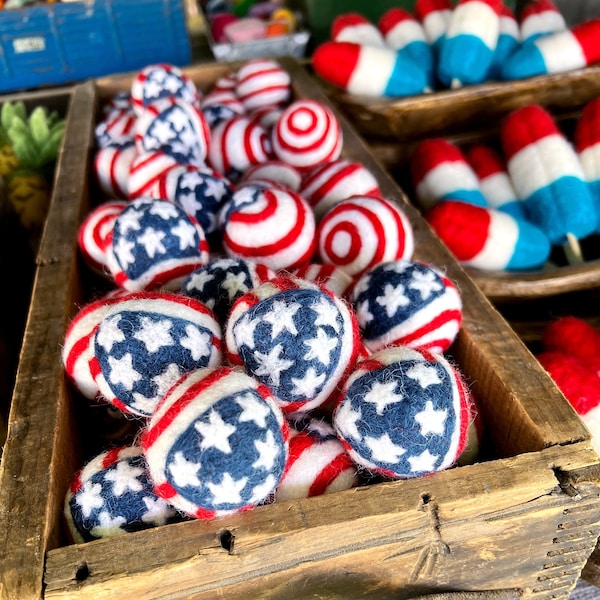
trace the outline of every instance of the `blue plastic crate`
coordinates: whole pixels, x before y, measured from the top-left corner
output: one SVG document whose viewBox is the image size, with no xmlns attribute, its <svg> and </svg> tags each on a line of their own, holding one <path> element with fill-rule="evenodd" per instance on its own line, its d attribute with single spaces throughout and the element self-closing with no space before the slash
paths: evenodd
<svg viewBox="0 0 600 600">
<path fill-rule="evenodd" d="M 155 62 L 166 62 L 180 66 L 188 65 L 191 61 L 191 49 L 182 0 L 84 0 L 77 2 L 47 4 L 24 9 L 0 11 L 0 93 L 49 85 L 59 85 L 114 73 L 136 70 Z"/>
</svg>

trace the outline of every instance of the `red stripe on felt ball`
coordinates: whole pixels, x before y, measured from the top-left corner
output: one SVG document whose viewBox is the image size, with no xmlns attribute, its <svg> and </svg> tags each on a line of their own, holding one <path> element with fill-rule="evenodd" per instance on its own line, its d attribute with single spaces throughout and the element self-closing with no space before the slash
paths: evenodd
<svg viewBox="0 0 600 600">
<path fill-rule="evenodd" d="M 390 9 L 381 16 L 378 22 L 378 27 L 384 36 L 388 34 L 392 29 L 400 23 L 407 20 L 411 21 L 415 20 L 411 13 L 406 10 L 395 7 Z"/>
<path fill-rule="evenodd" d="M 589 147 L 600 142 L 600 98 L 595 98 L 586 104 L 579 118 L 576 123 L 573 140 L 577 151 L 580 152 Z"/>
<path fill-rule="evenodd" d="M 489 213 L 485 208 L 454 200 L 447 200 L 439 203 L 426 213 L 426 219 L 439 237 L 460 262 L 471 260 L 480 253 L 486 242 L 491 219 Z"/>
<path fill-rule="evenodd" d="M 353 75 L 359 60 L 361 49 L 361 45 L 350 42 L 325 42 L 318 47 L 313 54 L 312 62 L 315 72 L 325 80 L 335 85 L 343 88 L 347 87 Z"/>
<path fill-rule="evenodd" d="M 548 136 L 560 133 L 552 116 L 540 105 L 532 104 L 523 107 L 512 112 L 506 117 L 501 127 L 501 140 L 504 153 L 509 159 L 526 146 L 536 142 Z"/>
</svg>

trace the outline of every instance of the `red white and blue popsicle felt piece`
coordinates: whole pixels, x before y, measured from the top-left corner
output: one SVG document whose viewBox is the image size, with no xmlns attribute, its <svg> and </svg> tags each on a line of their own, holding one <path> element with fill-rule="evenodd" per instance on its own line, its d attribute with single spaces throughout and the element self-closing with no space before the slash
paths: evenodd
<svg viewBox="0 0 600 600">
<path fill-rule="evenodd" d="M 522 44 L 507 60 L 502 68 L 501 75 L 504 80 L 515 80 L 547 74 L 561 73 L 586 67 L 600 61 L 600 18 L 592 18 L 569 29 L 542 36 L 526 44 Z"/>
<path fill-rule="evenodd" d="M 444 39 L 452 15 L 453 7 L 451 0 L 416 0 L 414 4 L 414 14 L 417 19 L 422 25 L 428 41 L 434 49 L 436 56 L 439 51 L 440 46 Z"/>
<path fill-rule="evenodd" d="M 263 502 L 273 493 L 283 474 L 287 460 L 289 427 L 271 392 L 264 386 L 246 374 L 226 366 L 216 368 L 199 369 L 182 376 L 167 393 L 150 420 L 141 440 L 156 493 L 168 502 L 189 516 L 206 520 L 250 509 Z"/>
<path fill-rule="evenodd" d="M 380 30 L 369 20 L 364 15 L 354 12 L 349 12 L 338 15 L 334 18 L 331 24 L 330 39 L 336 42 L 351 42 L 363 45 L 382 47 L 386 45 L 385 41 Z"/>
<path fill-rule="evenodd" d="M 149 418 L 168 388 L 185 372 L 204 367 L 219 366 L 222 361 L 222 330 L 213 312 L 196 299 L 170 292 L 148 292 L 130 297 L 126 296 L 107 310 L 95 331 L 92 343 L 93 355 L 90 361 L 90 368 L 101 394 L 106 400 L 125 413 Z"/>
<path fill-rule="evenodd" d="M 316 235 L 317 241 L 316 253 L 320 262 L 341 267 L 353 277 L 357 277 L 373 266 L 383 261 L 399 259 L 411 259 L 414 249 L 414 233 L 412 225 L 404 211 L 396 204 L 384 198 L 368 196 L 352 196 L 331 207 L 323 216 L 317 227 Z"/>
<path fill-rule="evenodd" d="M 405 346 L 440 353 L 446 352 L 457 336 L 462 322 L 462 301 L 457 286 L 439 270 L 432 265 L 415 261 L 397 260 L 378 264 L 360 277 L 353 288 L 350 298 L 355 309 L 364 344 L 372 352 L 391 346 Z"/>
<path fill-rule="evenodd" d="M 504 63 L 518 48 L 521 41 L 521 37 L 519 25 L 512 10 L 508 6 L 504 5 L 501 10 L 500 15 L 498 40 L 494 52 L 487 78 L 489 80 L 502 80 L 501 70 Z"/>
<path fill-rule="evenodd" d="M 500 15 L 503 4 L 502 0 L 458 0 L 453 10 L 445 37 L 441 45 L 437 67 L 437 75 L 442 84 L 448 87 L 453 88 L 480 83 L 486 81 L 493 59 L 498 40 L 500 25 Z"/>
<path fill-rule="evenodd" d="M 514 218 L 511 214 L 488 207 L 481 207 L 455 200 L 444 200 L 425 213 L 425 218 L 439 237 L 462 265 L 489 271 L 503 270 L 516 271 L 541 268 L 550 256 L 551 246 L 548 238 L 542 230 L 528 221 Z"/>
<path fill-rule="evenodd" d="M 555 4 L 550 0 L 529 0 L 522 8 L 520 12 L 519 24 L 522 43 L 527 43 L 546 35 L 566 30 L 568 27 L 565 18 Z"/>
<path fill-rule="evenodd" d="M 564 245 L 570 237 L 581 239 L 589 235 L 595 230 L 598 220 L 593 199 L 580 162 L 572 145 L 559 129 L 552 116 L 545 108 L 537 104 L 530 104 L 511 112 L 503 121 L 500 133 L 501 144 L 507 160 L 507 169 L 518 197 L 523 200 L 529 219 L 545 233 L 553 245 Z"/>
<path fill-rule="evenodd" d="M 226 353 L 230 364 L 244 367 L 247 373 L 272 390 L 284 412 L 306 412 L 323 405 L 339 391 L 339 386 L 354 366 L 360 345 L 358 325 L 354 314 L 346 303 L 327 290 L 315 284 L 293 276 L 279 276 L 243 295 L 234 303 L 225 330 Z"/>
<path fill-rule="evenodd" d="M 102 452 L 90 460 L 74 475 L 64 501 L 64 515 L 68 532 L 74 542 L 80 543 L 146 529 L 184 520 L 183 516 L 172 506 L 155 493 L 153 483 L 148 471 L 142 448 L 138 446 L 122 446 Z"/>
<path fill-rule="evenodd" d="M 163 199 L 139 198 L 130 202 L 115 219 L 107 256 L 107 265 L 116 284 L 129 291 L 146 290 L 159 288 L 175 290 L 179 288 L 184 278 L 192 271 L 208 262 L 209 256 L 208 246 L 204 232 L 197 221 L 173 203 Z"/>
<path fill-rule="evenodd" d="M 368 471 L 393 479 L 417 477 L 446 469 L 454 465 L 465 447 L 468 427 L 471 420 L 469 390 L 460 372 L 441 355 L 404 347 L 394 347 L 381 350 L 361 361 L 345 383 L 341 398 L 333 413 L 333 425 L 354 461 Z"/>
<path fill-rule="evenodd" d="M 421 94 L 430 90 L 426 71 L 412 60 L 401 55 L 392 48 L 371 46 L 350 42 L 327 41 L 318 46 L 313 54 L 312 63 L 315 73 L 329 83 L 354 95 L 361 95 L 373 97 L 401 97 Z"/>
</svg>

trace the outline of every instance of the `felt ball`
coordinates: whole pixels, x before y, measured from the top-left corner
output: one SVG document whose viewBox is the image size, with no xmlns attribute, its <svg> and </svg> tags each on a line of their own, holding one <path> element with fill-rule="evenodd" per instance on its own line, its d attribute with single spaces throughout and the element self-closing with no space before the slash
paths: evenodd
<svg viewBox="0 0 600 600">
<path fill-rule="evenodd" d="M 275 502 L 310 497 L 349 489 L 359 484 L 360 480 L 357 467 L 338 438 L 332 426 L 323 420 L 305 416 L 304 418 L 290 421 L 289 454 L 285 472 L 275 492 Z"/>
<path fill-rule="evenodd" d="M 221 122 L 226 121 L 234 117 L 239 113 L 232 108 L 224 104 L 216 104 L 207 105 L 201 108 L 208 125 L 211 130 L 218 124 Z"/>
<path fill-rule="evenodd" d="M 462 322 L 462 300 L 456 284 L 433 265 L 415 261 L 397 260 L 379 264 L 370 269 L 356 282 L 351 295 L 365 346 L 372 352 L 390 346 L 404 346 L 439 353 L 446 352 L 457 336 Z"/>
<path fill-rule="evenodd" d="M 292 271 L 292 275 L 296 276 L 318 284 L 333 292 L 338 297 L 343 298 L 347 296 L 354 284 L 354 280 L 343 268 L 330 264 L 308 263 Z"/>
<path fill-rule="evenodd" d="M 308 262 L 314 254 L 316 227 L 313 214 L 307 203 L 297 194 L 289 190 L 279 189 L 275 187 L 250 187 L 241 187 L 233 194 L 232 199 L 222 212 L 223 248 L 230 257 L 241 257 L 262 262 L 274 270 L 295 268 Z"/>
<path fill-rule="evenodd" d="M 596 452 L 600 452 L 600 379 L 597 372 L 578 356 L 554 350 L 547 350 L 537 354 L 536 357 L 541 365 L 545 369 L 591 433 L 591 443 Z"/>
<path fill-rule="evenodd" d="M 289 101 L 291 94 L 291 78 L 288 72 L 274 60 L 267 58 L 256 58 L 247 61 L 238 68 L 237 75 L 236 92 L 248 113 L 265 106 L 281 105 Z"/>
<path fill-rule="evenodd" d="M 135 140 L 135 125 L 137 116 L 131 107 L 128 108 L 115 110 L 107 114 L 95 127 L 95 137 L 97 145 L 101 147 L 114 143 L 121 144 Z"/>
<path fill-rule="evenodd" d="M 334 18 L 331 24 L 331 40 L 338 42 L 351 42 L 363 45 L 382 47 L 386 44 L 382 35 L 378 28 L 362 14 L 354 12 L 349 12 L 338 15 Z"/>
<path fill-rule="evenodd" d="M 108 99 L 103 105 L 101 111 L 102 115 L 105 116 L 116 111 L 132 109 L 131 94 L 130 90 L 124 90 L 115 93 L 111 96 Z"/>
<path fill-rule="evenodd" d="M 440 239 L 454 255 L 462 265 L 474 267 L 486 271 L 504 270 L 513 271 L 541 268 L 550 256 L 551 246 L 548 237 L 540 228 L 526 220 L 518 219 L 507 213 L 495 209 L 452 200 L 443 200 L 425 213 L 425 218 Z"/>
<path fill-rule="evenodd" d="M 270 134 L 272 129 L 280 118 L 285 109 L 284 105 L 279 105 L 275 106 L 267 106 L 261 107 L 250 112 L 249 115 L 251 119 L 257 122 Z"/>
<path fill-rule="evenodd" d="M 287 459 L 289 428 L 271 392 L 248 375 L 225 366 L 218 368 L 198 369 L 183 376 L 167 393 L 151 419 L 142 437 L 142 444 L 157 494 L 188 515 L 202 519 L 210 519 L 250 509 L 264 501 L 275 489 L 283 474 Z"/>
<path fill-rule="evenodd" d="M 103 538 L 112 537 L 184 520 L 183 516 L 171 505 L 155 494 L 142 449 L 138 446 L 123 446 L 104 451 L 87 462 L 73 477 L 64 501 L 64 515 L 68 531 L 74 543 L 82 543 Z"/>
<path fill-rule="evenodd" d="M 380 262 L 399 259 L 411 259 L 414 249 L 414 233 L 409 219 L 399 206 L 383 198 L 364 196 L 354 196 L 339 202 L 325 213 L 317 227 L 317 255 L 321 263 L 339 265 L 352 276 L 357 277 Z"/>
<path fill-rule="evenodd" d="M 368 471 L 393 479 L 417 477 L 446 469 L 454 465 L 465 447 L 470 416 L 470 400 L 468 387 L 460 372 L 442 355 L 405 347 L 394 347 L 381 350 L 361 361 L 345 383 L 340 400 L 333 413 L 333 426 L 354 461 Z"/>
<path fill-rule="evenodd" d="M 141 114 L 146 107 L 160 100 L 172 98 L 191 104 L 198 105 L 202 95 L 192 80 L 177 66 L 165 63 L 157 63 L 148 65 L 139 71 L 134 78 L 131 87 L 131 103 L 137 115 Z"/>
<path fill-rule="evenodd" d="M 205 235 L 201 227 L 195 219 L 173 203 L 163 199 L 139 198 L 130 202 L 115 219 L 107 254 L 107 264 L 109 271 L 117 285 L 130 291 L 147 290 L 161 287 L 165 289 L 178 289 L 186 276 L 195 269 L 207 263 L 209 258 L 209 250 Z"/>
<path fill-rule="evenodd" d="M 111 143 L 101 147 L 95 152 L 93 165 L 95 177 L 101 191 L 110 198 L 125 199 L 129 198 L 129 180 L 132 168 L 137 157 L 137 150 L 133 141 L 128 141 L 123 143 Z"/>
<path fill-rule="evenodd" d="M 334 112 L 326 105 L 311 99 L 300 99 L 290 104 L 283 112 L 273 129 L 271 137 L 273 151 L 277 158 L 299 169 L 310 169 L 323 162 L 335 160 L 341 156 L 343 138 L 340 124 Z"/>
<path fill-rule="evenodd" d="M 272 160 L 251 166 L 243 175 L 239 183 L 252 182 L 256 180 L 270 181 L 275 184 L 279 184 L 292 191 L 297 192 L 300 188 L 302 181 L 302 175 L 295 167 L 279 160 Z"/>
<path fill-rule="evenodd" d="M 600 330 L 590 323 L 579 317 L 570 315 L 557 318 L 548 324 L 544 330 L 542 340 L 543 346 L 546 351 L 560 352 L 577 357 L 600 376 Z"/>
<path fill-rule="evenodd" d="M 170 292 L 147 292 L 130 297 L 126 296 L 112 305 L 104 315 L 94 333 L 93 340 L 93 356 L 90 362 L 90 368 L 103 397 L 123 412 L 143 417 L 150 417 L 167 390 L 183 373 L 204 367 L 218 366 L 222 363 L 221 328 L 213 312 L 207 307 L 193 298 Z"/>
<path fill-rule="evenodd" d="M 143 154 L 155 152 L 163 152 L 172 156 L 180 163 L 190 163 L 201 166 L 205 164 L 207 157 L 211 134 L 207 120 L 200 108 L 194 104 L 171 98 L 164 98 L 146 106 L 136 120 L 135 133 L 135 142 L 139 154 Z"/>
<path fill-rule="evenodd" d="M 152 152 L 143 154 L 136 154 L 131 164 L 129 175 L 127 182 L 127 196 L 129 199 L 146 198 L 161 198 L 160 188 L 161 180 L 163 175 L 171 169 L 179 164 L 176 158 L 164 152 Z"/>
<path fill-rule="evenodd" d="M 299 192 L 309 203 L 313 210 L 318 221 L 326 211 L 338 202 L 355 195 L 374 196 L 380 196 L 381 192 L 376 178 L 362 163 L 340 158 L 319 165 L 307 172 L 303 179 Z"/>
<path fill-rule="evenodd" d="M 127 205 L 126 200 L 110 200 L 102 203 L 91 210 L 79 227 L 77 235 L 77 242 L 79 251 L 86 264 L 95 272 L 104 276 L 108 277 L 107 260 L 107 250 L 110 243 L 110 237 L 116 218 Z"/>
<path fill-rule="evenodd" d="M 93 342 L 93 336 L 97 327 L 112 305 L 121 301 L 122 293 L 93 300 L 81 307 L 71 320 L 66 330 L 61 352 L 61 362 L 70 381 L 78 392 L 87 399 L 94 400 L 99 397 L 99 388 L 90 369 L 90 361 L 94 355 Z"/>
<path fill-rule="evenodd" d="M 240 115 L 218 124 L 212 131 L 211 143 L 209 148 L 208 159 L 210 166 L 227 177 L 236 180 L 252 165 L 268 161 L 272 158 L 272 151 L 271 142 L 265 129 L 257 122 L 244 115 Z"/>
<path fill-rule="evenodd" d="M 234 189 L 230 181 L 207 167 L 199 168 L 194 165 L 175 165 L 160 176 L 158 184 L 158 197 L 169 200 L 182 209 L 197 220 L 207 237 L 213 236 L 219 232 L 218 217 L 220 211 L 232 197 Z"/>
<path fill-rule="evenodd" d="M 275 277 L 275 272 L 264 264 L 240 258 L 220 258 L 211 261 L 188 275 L 181 286 L 181 292 L 197 299 L 210 308 L 215 314 L 220 324 L 225 325 L 229 313 L 234 302 L 242 295 L 261 284 Z"/>
<path fill-rule="evenodd" d="M 237 95 L 235 89 L 223 88 L 221 89 L 215 88 L 203 97 L 200 105 L 202 110 L 208 118 L 206 111 L 211 108 L 218 108 L 226 110 L 217 121 L 225 120 L 228 111 L 230 115 L 229 118 L 246 114 L 246 109 Z M 211 128 L 217 124 L 215 121 L 211 126 Z"/>
<path fill-rule="evenodd" d="M 244 367 L 247 373 L 268 387 L 273 393 L 284 412 L 306 412 L 326 404 L 339 391 L 338 387 L 353 367 L 357 357 L 360 340 L 356 318 L 346 303 L 327 290 L 305 280 L 291 276 L 279 276 L 242 295 L 234 304 L 225 328 L 226 353 L 230 364 Z"/>
</svg>

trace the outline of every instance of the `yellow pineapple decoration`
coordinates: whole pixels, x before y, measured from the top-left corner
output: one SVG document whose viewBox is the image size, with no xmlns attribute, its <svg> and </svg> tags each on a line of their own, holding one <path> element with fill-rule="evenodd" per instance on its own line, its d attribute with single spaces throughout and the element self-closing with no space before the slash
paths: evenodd
<svg viewBox="0 0 600 600">
<path fill-rule="evenodd" d="M 37 250 L 50 199 L 51 178 L 64 132 L 64 120 L 59 118 L 58 113 L 49 111 L 45 106 L 36 106 L 28 117 L 24 106 L 14 105 L 6 109 L 8 103 L 4 103 L 1 118 L 6 110 L 6 123 L 2 119 L 2 124 L 16 160 L 10 160 L 10 151 L 2 152 L 6 159 L 2 166 L 15 165 L 4 175 L 6 198 L 18 217 L 33 250 Z"/>
</svg>

